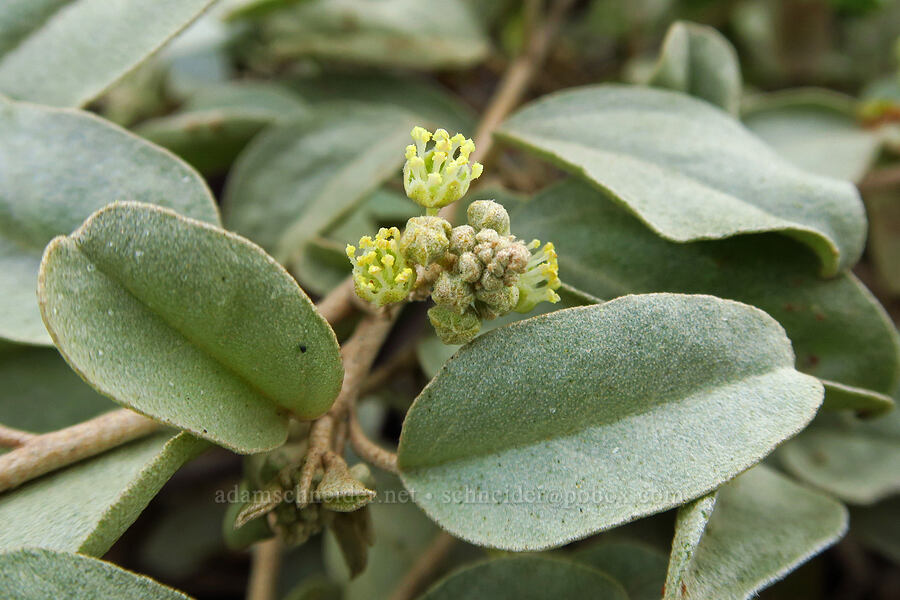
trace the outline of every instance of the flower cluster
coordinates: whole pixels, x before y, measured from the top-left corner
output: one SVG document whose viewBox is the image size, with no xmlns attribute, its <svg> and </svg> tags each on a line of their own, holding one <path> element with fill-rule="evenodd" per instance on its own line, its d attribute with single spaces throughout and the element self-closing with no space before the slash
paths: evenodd
<svg viewBox="0 0 900 600">
<path fill-rule="evenodd" d="M 536 239 L 528 245 L 511 233 L 509 215 L 503 206 L 491 200 L 472 201 L 467 210 L 467 224 L 452 228 L 450 223 L 436 214 L 437 208 L 457 200 L 467 191 L 470 181 L 481 174 L 481 164 L 467 165 L 475 144 L 458 134 L 452 138 L 441 128 L 432 134 L 417 126 L 411 134 L 416 143 L 407 147 L 407 160 L 404 170 L 404 183 L 408 196 L 428 209 L 428 215 L 409 219 L 401 236 L 397 228 L 381 229 L 374 240 L 366 236 L 359 241 L 361 255 L 354 246 L 347 245 L 347 254 L 353 264 L 356 292 L 362 298 L 379 306 L 411 299 L 425 299 L 430 295 L 436 305 L 428 311 L 428 317 L 440 338 L 447 344 L 463 344 L 473 339 L 481 329 L 483 320 L 490 320 L 514 311 L 529 312 L 541 301 L 556 302 L 560 299 L 555 291 L 560 285 L 557 259 L 552 242 L 542 246 Z M 426 152 L 426 143 L 433 138 L 435 146 Z"/>
</svg>

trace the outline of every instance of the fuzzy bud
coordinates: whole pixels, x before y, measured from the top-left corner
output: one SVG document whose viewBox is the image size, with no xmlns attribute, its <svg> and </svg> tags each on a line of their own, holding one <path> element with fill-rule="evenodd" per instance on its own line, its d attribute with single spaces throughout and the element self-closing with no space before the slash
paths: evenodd
<svg viewBox="0 0 900 600">
<path fill-rule="evenodd" d="M 476 283 L 482 276 L 483 270 L 483 264 L 473 252 L 465 252 L 459 256 L 456 265 L 456 271 L 465 282 L 472 283 Z"/>
<path fill-rule="evenodd" d="M 450 246 L 448 236 L 451 230 L 450 224 L 443 218 L 431 216 L 409 218 L 399 243 L 401 251 L 407 259 L 417 264 L 427 266 L 444 256 Z"/>
<path fill-rule="evenodd" d="M 475 245 L 475 231 L 470 225 L 463 225 L 452 228 L 449 239 L 450 243 L 449 250 L 452 254 L 460 255 L 466 252 L 471 252 Z"/>
<path fill-rule="evenodd" d="M 437 305 L 428 310 L 428 317 L 437 334 L 445 344 L 463 344 L 467 343 L 476 337 L 481 328 L 481 320 L 474 309 L 470 307 L 465 313 L 460 314 L 442 305 Z"/>
<path fill-rule="evenodd" d="M 467 210 L 467 215 L 468 223 L 477 231 L 484 229 L 493 229 L 500 235 L 504 236 L 510 234 L 510 220 L 507 210 L 500 204 L 491 200 L 479 200 L 471 203 Z"/>
<path fill-rule="evenodd" d="M 439 276 L 432 290 L 432 298 L 436 304 L 450 308 L 461 315 L 471 306 L 475 299 L 474 292 L 471 285 L 462 279 L 458 274 L 454 274 L 444 271 Z"/>
<path fill-rule="evenodd" d="M 483 289 L 476 291 L 477 306 L 479 314 L 484 319 L 491 320 L 508 313 L 516 307 L 519 300 L 520 293 L 518 286 L 506 286 L 493 291 L 488 291 Z"/>
</svg>

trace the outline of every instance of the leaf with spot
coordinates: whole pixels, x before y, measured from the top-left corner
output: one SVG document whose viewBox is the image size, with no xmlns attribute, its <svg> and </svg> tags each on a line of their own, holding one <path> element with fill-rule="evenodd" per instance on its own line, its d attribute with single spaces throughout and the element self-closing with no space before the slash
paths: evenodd
<svg viewBox="0 0 900 600">
<path fill-rule="evenodd" d="M 47 248 L 41 267 L 39 291 L 42 315 L 54 341 L 71 366 L 94 387 L 124 405 L 239 452 L 252 453 L 276 447 L 286 440 L 289 415 L 311 420 L 327 411 L 341 386 L 342 368 L 335 334 L 296 283 L 274 260 L 249 241 L 220 229 L 149 204 L 118 203 L 97 212 L 69 237 L 57 237 Z"/>
<path fill-rule="evenodd" d="M 70 233 L 95 211 L 112 202 L 126 200 L 154 203 L 173 209 L 182 214 L 218 225 L 218 212 L 211 194 L 201 177 L 186 164 L 168 152 L 142 140 L 122 129 L 87 112 L 42 107 L 0 100 L 0 203 L 0 315 L 0 337 L 27 344 L 51 345 L 51 341 L 41 320 L 35 295 L 38 271 L 43 250 L 53 237 Z"/>
<path fill-rule="evenodd" d="M 537 550 L 556 546 L 674 506 L 706 493 L 762 459 L 779 443 L 805 427 L 821 404 L 822 386 L 816 379 L 793 370 L 794 357 L 784 331 L 770 316 L 750 306 L 706 296 L 654 294 L 627 296 L 604 304 L 560 310 L 495 329 L 462 348 L 424 389 L 407 413 L 400 439 L 397 463 L 404 483 L 427 514 L 450 533 L 477 544 L 512 550 Z"/>
<path fill-rule="evenodd" d="M 672 91 L 621 85 L 596 85 L 562 91 L 542 97 L 511 116 L 498 130 L 500 139 L 530 150 L 587 180 L 640 219 L 659 236 L 678 242 L 719 239 L 750 233 L 781 232 L 802 241 L 818 254 L 824 275 L 833 275 L 854 265 L 862 254 L 866 232 L 865 213 L 858 193 L 851 183 L 808 173 L 788 163 L 731 116 L 705 102 Z"/>
</svg>

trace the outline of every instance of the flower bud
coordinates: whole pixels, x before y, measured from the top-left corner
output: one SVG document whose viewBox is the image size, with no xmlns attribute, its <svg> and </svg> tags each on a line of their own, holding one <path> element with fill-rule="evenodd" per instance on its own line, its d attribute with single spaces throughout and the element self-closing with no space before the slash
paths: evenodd
<svg viewBox="0 0 900 600">
<path fill-rule="evenodd" d="M 470 225 L 463 225 L 452 228 L 449 238 L 450 243 L 449 250 L 452 254 L 460 255 L 466 252 L 471 252 L 475 245 L 475 231 Z"/>
<path fill-rule="evenodd" d="M 351 512 L 361 508 L 373 500 L 376 494 L 354 476 L 351 470 L 347 466 L 343 459 L 335 459 L 328 466 L 321 481 L 315 491 L 314 499 L 322 504 L 324 508 L 338 512 Z"/>
<path fill-rule="evenodd" d="M 462 279 L 458 274 L 454 274 L 444 271 L 440 275 L 434 285 L 432 291 L 432 298 L 436 304 L 450 308 L 461 315 L 471 306 L 475 299 L 474 292 L 471 285 Z"/>
<path fill-rule="evenodd" d="M 484 269 L 483 264 L 473 252 L 465 252 L 459 256 L 456 266 L 456 270 L 464 281 L 471 283 L 477 282 L 481 278 Z"/>
<path fill-rule="evenodd" d="M 490 320 L 506 314 L 513 310 L 517 305 L 520 296 L 519 287 L 513 286 L 502 287 L 494 291 L 490 291 L 482 289 L 477 291 L 475 295 L 478 301 L 477 306 L 479 314 L 484 319 Z"/>
<path fill-rule="evenodd" d="M 510 235 L 510 220 L 507 210 L 500 204 L 491 200 L 480 200 L 471 203 L 467 210 L 467 215 L 468 223 L 477 231 L 484 229 L 493 229 L 500 235 Z"/>
<path fill-rule="evenodd" d="M 481 320 L 474 309 L 470 307 L 465 313 L 460 314 L 445 306 L 437 305 L 428 310 L 428 317 L 440 339 L 446 344 L 463 344 L 467 343 L 476 337 L 481 328 Z"/>
<path fill-rule="evenodd" d="M 427 266 L 439 259 L 447 252 L 449 245 L 448 235 L 451 230 L 450 224 L 444 219 L 434 216 L 422 216 L 409 219 L 399 243 L 400 248 L 406 258 L 414 263 Z"/>
<path fill-rule="evenodd" d="M 518 302 L 514 310 L 521 313 L 528 313 L 539 303 L 543 301 L 554 303 L 559 301 L 559 296 L 555 291 L 561 284 L 558 275 L 558 259 L 553 244 L 549 242 L 542 248 L 533 254 L 529 260 L 525 273 L 519 277 L 517 283 L 520 293 Z M 539 240 L 533 240 L 528 246 L 532 251 L 540 246 Z"/>
<path fill-rule="evenodd" d="M 451 138 L 446 130 L 438 129 L 433 134 L 421 127 L 416 127 L 410 132 L 415 144 L 406 147 L 406 162 L 403 168 L 404 186 L 407 196 L 420 205 L 434 211 L 459 199 L 466 193 L 472 180 L 476 179 L 481 175 L 483 168 L 480 163 L 469 164 L 469 157 L 475 147 L 474 142 L 458 133 Z M 428 149 L 428 142 L 433 140 L 433 145 Z"/>
<path fill-rule="evenodd" d="M 348 245 L 346 249 L 347 255 L 353 266 L 353 279 L 356 292 L 359 297 L 379 306 L 402 301 L 407 298 L 415 282 L 414 272 L 400 251 L 397 241 L 400 232 L 396 227 L 380 229 L 374 240 L 366 235 L 359 240 L 359 255 L 356 247 Z"/>
</svg>

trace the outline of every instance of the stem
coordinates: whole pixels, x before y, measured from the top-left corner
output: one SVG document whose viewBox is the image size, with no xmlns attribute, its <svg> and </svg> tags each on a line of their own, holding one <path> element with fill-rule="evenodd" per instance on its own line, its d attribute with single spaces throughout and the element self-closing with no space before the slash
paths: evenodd
<svg viewBox="0 0 900 600">
<path fill-rule="evenodd" d="M 100 416 L 85 422 L 51 433 L 35 436 L 13 451 L 0 456 L 0 492 L 14 488 L 32 479 L 87 458 L 104 452 L 115 447 L 154 432 L 160 427 L 159 423 L 127 409 L 121 409 Z"/>
<path fill-rule="evenodd" d="M 38 435 L 0 425 L 0 447 L 15 448 L 23 445 L 37 437 Z"/>
<path fill-rule="evenodd" d="M 355 307 L 353 302 L 354 294 L 354 286 L 351 278 L 349 276 L 316 304 L 316 308 L 329 324 L 334 325 L 353 313 Z"/>
<path fill-rule="evenodd" d="M 435 537 L 429 546 L 407 573 L 390 596 L 390 600 L 411 600 L 434 577 L 438 568 L 445 559 L 456 542 L 455 538 L 445 532 L 441 531 Z"/>
<path fill-rule="evenodd" d="M 355 407 L 350 411 L 349 430 L 349 438 L 352 446 L 357 455 L 367 462 L 383 470 L 393 473 L 398 473 L 397 460 L 397 454 L 390 451 L 379 446 L 369 439 L 362 429 L 357 419 Z"/>
<path fill-rule="evenodd" d="M 282 558 L 282 546 L 277 537 L 256 543 L 253 548 L 251 568 L 247 591 L 247 600 L 274 600 L 277 596 L 277 587 Z"/>
</svg>

